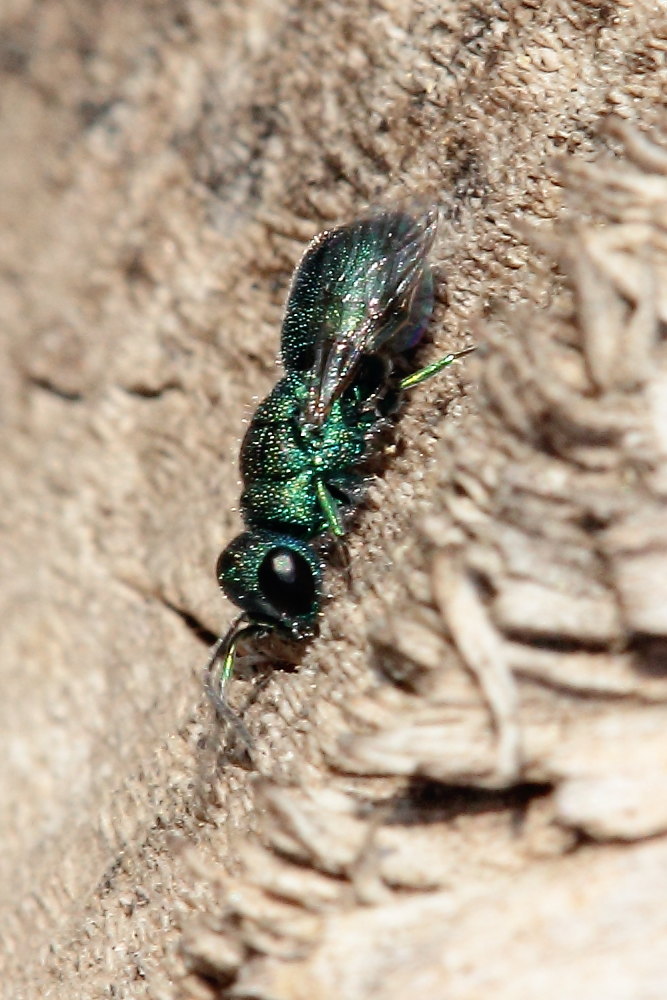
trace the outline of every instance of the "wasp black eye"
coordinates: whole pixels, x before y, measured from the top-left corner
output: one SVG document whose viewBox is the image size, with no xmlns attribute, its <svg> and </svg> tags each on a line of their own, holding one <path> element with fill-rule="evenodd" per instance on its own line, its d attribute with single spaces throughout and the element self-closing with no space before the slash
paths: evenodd
<svg viewBox="0 0 667 1000">
<path fill-rule="evenodd" d="M 301 554 L 283 546 L 271 549 L 260 564 L 258 572 L 258 581 L 262 594 L 278 612 L 292 616 L 306 615 L 312 610 L 316 592 L 316 584 L 310 564 Z"/>
</svg>

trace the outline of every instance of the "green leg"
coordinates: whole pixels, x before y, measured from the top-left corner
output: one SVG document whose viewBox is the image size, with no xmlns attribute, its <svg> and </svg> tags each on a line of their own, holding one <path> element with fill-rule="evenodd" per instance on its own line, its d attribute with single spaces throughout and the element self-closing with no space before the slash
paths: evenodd
<svg viewBox="0 0 667 1000">
<path fill-rule="evenodd" d="M 321 478 L 316 479 L 316 490 L 319 503 L 326 519 L 328 528 L 334 537 L 338 539 L 343 537 L 345 533 L 337 503 Z"/>
<path fill-rule="evenodd" d="M 345 572 L 348 584 L 352 582 L 349 553 L 345 539 L 345 532 L 338 505 L 323 480 L 319 478 L 316 483 L 317 496 L 327 521 L 328 528 L 335 540 L 336 549 L 340 556 Z"/>
<path fill-rule="evenodd" d="M 476 347 L 470 347 L 456 353 L 451 353 L 446 355 L 437 361 L 413 373 L 400 381 L 399 386 L 401 391 L 412 388 L 434 376 L 454 361 L 474 351 Z"/>
</svg>

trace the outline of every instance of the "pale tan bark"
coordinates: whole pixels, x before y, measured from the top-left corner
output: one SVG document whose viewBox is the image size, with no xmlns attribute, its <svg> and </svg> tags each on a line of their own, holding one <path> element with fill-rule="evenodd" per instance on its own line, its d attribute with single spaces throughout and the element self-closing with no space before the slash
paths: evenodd
<svg viewBox="0 0 667 1000">
<path fill-rule="evenodd" d="M 0 980 L 6 997 L 252 996 L 280 1000 L 391 1000 L 395 997 L 646 1000 L 664 995 L 667 796 L 667 385 L 664 332 L 667 315 L 667 146 L 663 120 L 667 15 L 660 4 L 508 3 L 150 4 L 24 3 L 0 12 L 0 546 L 1 745 L 5 767 L 0 809 Z M 219 549 L 238 528 L 237 447 L 255 400 L 274 382 L 281 308 L 292 267 L 310 235 L 377 202 L 426 196 L 442 206 L 438 304 L 424 360 L 474 340 L 486 348 L 440 380 L 415 391 L 397 428 L 396 446 L 351 539 L 353 588 L 334 569 L 319 641 L 296 653 L 296 671 L 271 670 L 279 651 L 271 646 L 256 673 L 244 668 L 231 693 L 256 741 L 252 766 L 213 723 L 200 688 L 207 641 L 231 619 L 211 573 Z"/>
</svg>

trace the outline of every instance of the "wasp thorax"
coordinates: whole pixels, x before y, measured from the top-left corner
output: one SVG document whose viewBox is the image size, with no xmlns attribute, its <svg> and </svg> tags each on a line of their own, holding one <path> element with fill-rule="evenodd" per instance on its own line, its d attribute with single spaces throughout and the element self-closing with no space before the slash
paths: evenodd
<svg viewBox="0 0 667 1000">
<path fill-rule="evenodd" d="M 228 598 L 245 612 L 252 620 L 285 631 L 293 638 L 303 638 L 314 633 L 320 605 L 321 587 L 321 574 L 320 561 L 311 547 L 301 539 L 280 533 L 263 530 L 245 532 L 236 538 L 219 556 L 217 574 L 220 585 Z"/>
</svg>

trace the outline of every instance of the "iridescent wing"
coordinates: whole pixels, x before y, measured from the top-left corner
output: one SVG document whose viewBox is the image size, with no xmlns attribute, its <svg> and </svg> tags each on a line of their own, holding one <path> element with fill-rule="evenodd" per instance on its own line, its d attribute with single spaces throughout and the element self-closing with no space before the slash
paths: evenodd
<svg viewBox="0 0 667 1000">
<path fill-rule="evenodd" d="M 308 247 L 296 271 L 288 299 L 281 337 L 282 358 L 286 371 L 303 371 L 308 387 L 308 398 L 304 413 L 304 422 L 316 426 L 321 425 L 334 402 L 352 382 L 364 357 L 382 352 L 398 353 L 412 346 L 420 338 L 433 305 L 432 280 L 427 258 L 435 237 L 438 211 L 431 209 L 417 216 L 399 211 L 386 211 L 321 234 Z"/>
</svg>

